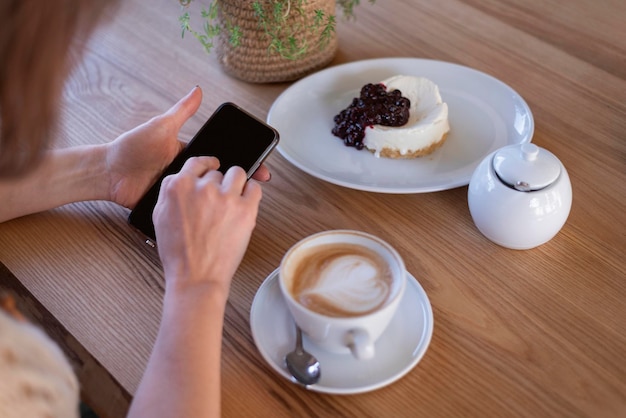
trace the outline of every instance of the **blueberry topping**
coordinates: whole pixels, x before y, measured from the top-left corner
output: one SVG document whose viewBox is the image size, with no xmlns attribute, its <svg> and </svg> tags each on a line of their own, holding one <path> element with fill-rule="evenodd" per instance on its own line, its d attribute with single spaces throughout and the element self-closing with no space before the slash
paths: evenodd
<svg viewBox="0 0 626 418">
<path fill-rule="evenodd" d="M 398 89 L 388 92 L 382 83 L 375 84 L 369 83 L 362 87 L 359 98 L 354 98 L 351 104 L 334 117 L 335 126 L 332 130 L 332 134 L 344 140 L 345 146 L 352 146 L 359 150 L 364 147 L 363 142 L 366 127 L 375 125 L 392 126 L 402 126 L 408 122 L 409 116 L 410 100 L 402 96 Z"/>
</svg>

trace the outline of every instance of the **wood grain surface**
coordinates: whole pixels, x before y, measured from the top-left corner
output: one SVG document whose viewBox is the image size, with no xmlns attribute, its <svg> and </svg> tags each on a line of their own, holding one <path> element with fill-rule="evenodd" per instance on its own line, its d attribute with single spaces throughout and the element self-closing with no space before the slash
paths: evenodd
<svg viewBox="0 0 626 418">
<path fill-rule="evenodd" d="M 467 206 L 467 187 L 426 194 L 394 195 L 357 191 L 326 183 L 300 171 L 276 152 L 267 160 L 273 179 L 265 187 L 258 222 L 247 253 L 233 283 L 226 315 L 223 354 L 223 415 L 229 417 L 617 417 L 626 417 L 626 27 L 626 2 L 619 0 L 380 0 L 358 6 L 356 21 L 338 21 L 340 51 L 331 65 L 382 57 L 419 57 L 458 63 L 483 71 L 510 85 L 528 101 L 536 122 L 533 142 L 552 151 L 567 167 L 573 186 L 574 203 L 566 225 L 552 241 L 529 251 L 511 251 L 489 242 L 474 226 Z M 309 392 L 286 381 L 262 360 L 252 339 L 249 321 L 250 305 L 259 286 L 292 244 L 313 232 L 341 228 L 358 229 L 378 235 L 396 247 L 431 299 L 435 321 L 433 338 L 425 357 L 409 374 L 388 387 L 366 394 L 337 396 Z M 16 290 L 42 324 L 63 329 L 61 333 L 49 330 L 60 341 L 77 366 L 86 398 L 102 417 L 122 417 L 142 376 L 159 324 L 164 278 L 158 257 L 126 223 L 127 210 L 106 202 L 85 202 L 0 224 L 0 283 Z M 204 90 L 204 102 L 198 114 L 183 128 L 182 138 L 188 140 L 220 103 L 231 100 L 263 119 L 273 102 L 290 84 L 253 85 L 225 76 L 213 56 L 207 56 L 193 39 L 180 39 L 178 1 L 128 1 L 89 40 L 65 89 L 59 146 L 106 142 L 166 109 L 198 83 Z M 93 366 L 92 374 L 77 363 Z"/>
</svg>

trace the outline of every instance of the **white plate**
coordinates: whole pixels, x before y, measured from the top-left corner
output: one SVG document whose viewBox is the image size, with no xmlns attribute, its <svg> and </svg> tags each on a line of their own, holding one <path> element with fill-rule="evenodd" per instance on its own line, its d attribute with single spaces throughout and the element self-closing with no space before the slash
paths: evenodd
<svg viewBox="0 0 626 418">
<path fill-rule="evenodd" d="M 321 377 L 318 384 L 307 386 L 308 390 L 336 394 L 352 394 L 370 391 L 386 386 L 398 380 L 411 370 L 423 357 L 431 340 L 433 329 L 433 312 L 427 295 L 416 279 L 407 271 L 408 286 L 397 313 L 388 327 L 375 345 L 376 356 L 370 360 L 356 360 L 350 353 L 342 354 L 332 353 L 322 350 L 303 336 L 304 347 L 317 358 L 321 366 Z M 278 269 L 268 276 L 258 290 L 252 304 L 250 316 L 252 334 L 256 345 L 262 356 L 273 369 L 286 379 L 293 381 L 284 361 L 285 355 L 295 347 L 295 325 L 281 295 L 277 279 Z"/>
<path fill-rule="evenodd" d="M 431 60 L 408 58 L 388 58 L 354 62 L 329 68 L 309 76 L 293 84 L 276 99 L 268 114 L 268 123 L 279 131 L 281 139 L 277 149 L 286 159 L 306 173 L 331 183 L 360 190 L 388 193 L 414 193 L 438 191 L 467 185 L 475 168 L 485 156 L 502 146 L 530 142 L 535 127 L 532 113 L 523 98 L 507 85 L 489 75 L 461 65 Z M 353 97 L 357 97 L 362 86 L 367 83 L 378 82 L 397 74 L 427 77 L 438 85 L 443 100 L 448 103 L 451 130 L 444 145 L 430 156 L 409 160 L 378 159 L 370 152 L 344 146 L 343 141 L 332 135 L 333 117 L 350 104 Z"/>
</svg>

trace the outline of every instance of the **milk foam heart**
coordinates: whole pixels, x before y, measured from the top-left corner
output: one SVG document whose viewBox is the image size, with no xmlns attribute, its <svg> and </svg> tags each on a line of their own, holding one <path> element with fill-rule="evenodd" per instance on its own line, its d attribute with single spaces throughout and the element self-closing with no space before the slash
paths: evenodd
<svg viewBox="0 0 626 418">
<path fill-rule="evenodd" d="M 338 310 L 343 310 L 355 314 L 364 314 L 374 310 L 385 302 L 389 293 L 389 284 L 381 279 L 381 270 L 367 258 L 354 255 L 348 255 L 331 260 L 320 270 L 318 279 L 314 286 L 300 294 L 301 300 L 316 299 Z"/>
<path fill-rule="evenodd" d="M 383 306 L 390 296 L 392 279 L 387 263 L 380 255 L 363 246 L 344 244 L 319 246 L 303 255 L 299 261 L 294 275 L 297 279 L 292 283 L 291 291 L 295 299 L 308 308 L 324 315 L 333 316 L 360 316 L 374 311 Z"/>
</svg>

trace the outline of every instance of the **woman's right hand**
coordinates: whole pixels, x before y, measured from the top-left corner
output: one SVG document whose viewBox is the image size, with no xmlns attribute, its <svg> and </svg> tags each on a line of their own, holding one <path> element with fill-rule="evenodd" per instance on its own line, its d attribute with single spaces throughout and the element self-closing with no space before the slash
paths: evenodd
<svg viewBox="0 0 626 418">
<path fill-rule="evenodd" d="M 133 400 L 129 416 L 220 416 L 220 367 L 224 317 L 231 281 L 243 257 L 255 224 L 262 193 L 260 184 L 255 181 L 246 181 L 246 174 L 241 167 L 230 168 L 224 176 L 217 170 L 219 163 L 215 157 L 194 157 L 187 161 L 179 173 L 165 178 L 153 214 L 158 247 L 165 274 L 166 286 L 161 325 L 145 374 Z"/>
<path fill-rule="evenodd" d="M 247 181 L 245 171 L 239 167 L 233 167 L 223 175 L 217 170 L 219 163 L 215 157 L 196 157 L 188 160 L 178 174 L 172 175 L 164 179 L 153 215 L 159 253 L 164 267 L 167 292 L 171 289 L 182 290 L 195 285 L 208 285 L 224 292 L 224 297 L 228 295 L 231 280 L 243 257 L 255 226 L 258 209 L 262 194 L 261 186 L 256 181 Z"/>
</svg>

